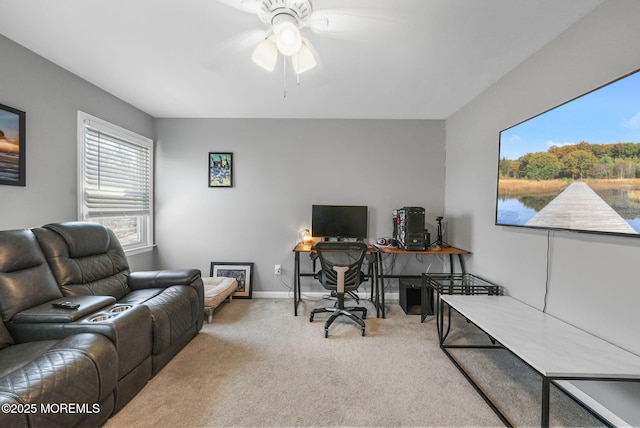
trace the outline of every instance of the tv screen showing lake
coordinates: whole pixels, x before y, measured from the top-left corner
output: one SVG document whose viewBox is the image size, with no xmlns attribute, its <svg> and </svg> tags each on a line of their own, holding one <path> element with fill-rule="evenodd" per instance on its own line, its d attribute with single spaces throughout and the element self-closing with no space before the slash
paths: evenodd
<svg viewBox="0 0 640 428">
<path fill-rule="evenodd" d="M 557 229 L 635 236 L 640 236 L 640 70 L 615 81 L 500 132 L 496 213 L 496 225 L 502 225 Z"/>
</svg>

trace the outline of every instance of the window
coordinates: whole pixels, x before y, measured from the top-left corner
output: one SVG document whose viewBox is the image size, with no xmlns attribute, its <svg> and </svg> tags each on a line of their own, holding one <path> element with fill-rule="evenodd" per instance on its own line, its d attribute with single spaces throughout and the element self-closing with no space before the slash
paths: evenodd
<svg viewBox="0 0 640 428">
<path fill-rule="evenodd" d="M 150 249 L 153 245 L 153 141 L 82 112 L 78 112 L 78 195 L 79 219 L 99 223 L 109 227 L 114 231 L 125 251 L 130 255 Z"/>
</svg>

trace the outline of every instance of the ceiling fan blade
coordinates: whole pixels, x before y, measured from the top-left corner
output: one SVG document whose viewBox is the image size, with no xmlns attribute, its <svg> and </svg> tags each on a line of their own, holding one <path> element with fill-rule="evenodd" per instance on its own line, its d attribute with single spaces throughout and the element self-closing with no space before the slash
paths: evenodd
<svg viewBox="0 0 640 428">
<path fill-rule="evenodd" d="M 255 14 L 260 8 L 260 0 L 216 0 L 220 3 L 224 5 L 244 12 L 249 13 Z"/>
<path fill-rule="evenodd" d="M 377 37 L 385 37 L 396 28 L 393 20 L 381 12 L 377 14 L 375 11 L 359 9 L 341 9 L 324 9 L 315 11 L 310 17 L 308 21 L 304 23 L 304 27 L 309 29 L 312 32 L 321 36 L 326 37 L 344 40 L 361 41 L 367 41 Z"/>
<path fill-rule="evenodd" d="M 213 70 L 228 65 L 228 60 L 234 57 L 245 55 L 249 59 L 254 48 L 270 34 L 267 30 L 255 29 L 243 32 L 224 41 L 216 45 L 212 50 L 210 54 L 210 59 L 205 63 L 205 67 Z"/>
</svg>

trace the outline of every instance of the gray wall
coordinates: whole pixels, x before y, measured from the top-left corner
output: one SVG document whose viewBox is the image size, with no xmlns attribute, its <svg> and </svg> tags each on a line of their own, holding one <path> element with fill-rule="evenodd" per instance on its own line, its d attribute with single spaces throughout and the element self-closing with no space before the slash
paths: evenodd
<svg viewBox="0 0 640 428">
<path fill-rule="evenodd" d="M 392 234 L 391 212 L 394 208 L 417 205 L 426 208 L 431 231 L 435 231 L 435 217 L 444 213 L 444 121 L 381 120 L 158 119 L 156 129 L 157 141 L 156 224 L 159 264 L 163 266 L 194 266 L 208 274 L 210 261 L 255 263 L 254 291 L 287 291 L 293 282 L 293 250 L 302 229 L 311 227 L 311 204 L 348 204 L 369 206 L 369 235 L 371 240 Z M 234 153 L 234 184 L 232 188 L 208 188 L 207 183 L 208 152 L 227 151 Z M 276 279 L 273 274 L 274 264 L 283 265 L 283 276 Z M 418 272 L 424 268 L 418 264 Z"/>
<path fill-rule="evenodd" d="M 494 225 L 499 131 L 622 76 L 640 67 L 640 27 L 636 24 L 640 12 L 640 2 L 632 0 L 618 0 L 605 3 L 447 120 L 446 216 L 449 224 L 449 233 L 457 244 L 472 251 L 468 266 L 470 271 L 506 287 L 508 294 L 539 309 L 544 308 L 548 237 L 545 231 L 515 229 Z M 640 354 L 640 343 L 637 326 L 637 315 L 640 302 L 640 243 L 639 239 L 553 231 L 550 235 L 550 262 L 547 312 L 636 354 Z M 583 389 L 633 426 L 640 424 L 640 412 L 637 399 L 640 389 L 638 384 L 610 384 L 594 383 L 583 385 Z"/>
<path fill-rule="evenodd" d="M 34 227 L 51 222 L 77 220 L 77 159 L 77 111 L 81 110 L 153 139 L 153 118 L 15 43 L 0 35 L 0 103 L 26 112 L 26 187 L 0 185 L 0 230 Z M 132 267 L 149 268 L 152 260 L 150 254 L 135 256 L 130 259 Z"/>
<path fill-rule="evenodd" d="M 547 232 L 494 226 L 499 131 L 628 73 L 640 67 L 640 29 L 635 18 L 640 15 L 640 2 L 623 0 L 605 3 L 520 66 L 471 103 L 447 120 L 446 214 L 449 221 L 449 233 L 458 245 L 474 252 L 469 259 L 469 270 L 485 276 L 508 288 L 509 294 L 542 310 L 545 291 L 547 240 Z M 640 353 L 640 342 L 636 327 L 640 290 L 638 279 L 640 272 L 640 243 L 639 239 L 553 231 L 551 239 L 551 256 L 548 312 L 633 352 Z"/>
</svg>

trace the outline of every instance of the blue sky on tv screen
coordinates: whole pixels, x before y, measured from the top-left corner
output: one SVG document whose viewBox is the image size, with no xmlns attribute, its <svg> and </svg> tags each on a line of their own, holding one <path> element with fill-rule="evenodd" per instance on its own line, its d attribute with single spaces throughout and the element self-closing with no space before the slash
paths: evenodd
<svg viewBox="0 0 640 428">
<path fill-rule="evenodd" d="M 501 132 L 500 137 L 500 158 L 515 160 L 526 153 L 547 151 L 552 145 L 560 146 L 579 143 L 583 141 L 593 144 L 603 144 L 623 142 L 640 143 L 640 71 L 573 100 Z"/>
</svg>

